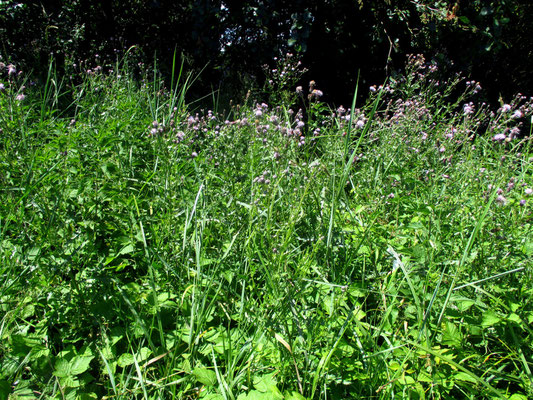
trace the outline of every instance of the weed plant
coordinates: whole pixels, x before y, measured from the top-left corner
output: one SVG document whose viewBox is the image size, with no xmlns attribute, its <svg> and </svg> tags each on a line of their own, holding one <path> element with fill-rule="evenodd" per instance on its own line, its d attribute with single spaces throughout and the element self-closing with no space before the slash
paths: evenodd
<svg viewBox="0 0 533 400">
<path fill-rule="evenodd" d="M 436 66 L 413 56 L 404 76 L 370 89 L 367 104 L 332 110 L 323 103 L 317 82 L 308 88 L 286 86 L 292 76 L 272 76 L 269 105 L 248 97 L 225 113 L 191 109 L 183 99 L 193 79 L 175 66 L 171 86 L 166 89 L 157 73 L 135 81 L 126 62 L 80 73 L 74 85 L 54 75 L 52 65 L 45 86 L 33 86 L 12 66 L 2 66 L 0 82 L 0 311 L 0 398 L 121 399 L 401 399 L 525 399 L 533 397 L 531 365 L 533 350 L 532 220 L 533 158 L 530 135 L 521 124 L 532 115 L 532 101 L 520 96 L 496 110 L 474 102 L 481 85 L 455 78 L 445 83 L 434 79 Z M 272 73 L 299 74 L 300 66 L 289 55 Z"/>
</svg>

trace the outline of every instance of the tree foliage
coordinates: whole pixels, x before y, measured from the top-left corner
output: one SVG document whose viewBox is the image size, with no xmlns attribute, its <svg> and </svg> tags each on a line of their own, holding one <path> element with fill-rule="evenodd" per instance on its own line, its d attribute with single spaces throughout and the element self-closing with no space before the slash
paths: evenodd
<svg viewBox="0 0 533 400">
<path fill-rule="evenodd" d="M 9 0 L 0 2 L 0 37 L 4 59 L 37 71 L 45 71 L 51 54 L 55 57 L 61 69 L 99 55 L 102 60 L 112 61 L 131 46 L 136 45 L 145 61 L 157 58 L 159 68 L 164 72 L 170 68 L 175 50 L 187 60 L 190 68 L 199 70 L 206 67 L 201 75 L 199 92 L 207 92 L 222 85 L 236 92 L 253 82 L 260 86 L 263 80 L 262 65 L 273 63 L 273 58 L 289 51 L 300 54 L 309 70 L 309 76 L 320 84 L 330 101 L 344 101 L 349 95 L 346 85 L 353 87 L 358 71 L 368 84 L 381 82 L 388 74 L 404 65 L 407 54 L 418 53 L 444 61 L 452 72 L 463 71 L 486 85 L 492 85 L 494 94 L 516 91 L 531 92 L 533 80 L 527 70 L 533 59 L 533 49 L 529 39 L 533 32 L 533 24 L 529 18 L 533 7 L 527 0 L 456 1 L 398 0 L 189 0 L 176 2 L 171 0 L 134 0 L 126 2 L 115 0 L 52 0 L 45 2 L 31 0 L 23 2 Z"/>
</svg>

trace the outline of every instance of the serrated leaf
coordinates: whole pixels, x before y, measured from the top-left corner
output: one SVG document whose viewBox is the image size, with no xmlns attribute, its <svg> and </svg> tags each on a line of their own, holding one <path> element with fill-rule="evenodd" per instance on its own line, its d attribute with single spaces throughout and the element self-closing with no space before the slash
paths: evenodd
<svg viewBox="0 0 533 400">
<path fill-rule="evenodd" d="M 215 372 L 206 368 L 195 368 L 192 372 L 192 374 L 196 377 L 197 381 L 198 381 L 206 386 L 215 386 L 217 382 L 217 378 Z"/>
<path fill-rule="evenodd" d="M 417 381 L 419 382 L 423 382 L 430 383 L 434 381 L 432 377 L 427 373 L 425 371 L 421 371 L 418 376 Z"/>
<path fill-rule="evenodd" d="M 148 359 L 152 353 L 152 352 L 149 348 L 145 347 L 142 347 L 139 352 L 134 355 L 139 363 L 144 361 Z"/>
<path fill-rule="evenodd" d="M 477 384 L 478 382 L 478 381 L 468 374 L 467 374 L 463 372 L 458 372 L 454 375 L 454 379 L 460 381 L 464 382 L 468 382 Z"/>
<path fill-rule="evenodd" d="M 263 394 L 267 394 L 271 396 L 270 399 L 283 399 L 283 396 L 279 390 L 276 385 L 277 383 L 274 377 L 277 372 L 274 372 L 269 374 L 257 377 L 254 378 L 253 383 L 256 390 L 263 393 Z"/>
<path fill-rule="evenodd" d="M 132 244 L 128 244 L 120 250 L 119 255 L 122 255 L 129 254 L 135 251 L 135 249 L 133 245 Z"/>
<path fill-rule="evenodd" d="M 94 357 L 95 356 L 76 356 L 71 360 L 72 365 L 71 369 L 72 375 L 78 375 L 88 370 L 90 362 L 91 362 Z"/>
<path fill-rule="evenodd" d="M 90 363 L 95 356 L 75 356 L 69 361 L 64 358 L 58 360 L 55 365 L 54 375 L 60 378 L 64 378 L 79 375 L 86 371 L 89 367 Z"/>
<path fill-rule="evenodd" d="M 80 383 L 78 379 L 74 376 L 70 375 L 69 376 L 61 377 L 59 377 L 59 381 L 63 387 L 73 388 L 80 387 Z"/>
<path fill-rule="evenodd" d="M 455 300 L 455 304 L 456 304 L 459 311 L 464 312 L 468 310 L 471 306 L 475 304 L 475 301 L 467 298 L 459 298 Z"/>
<path fill-rule="evenodd" d="M 117 362 L 118 366 L 122 367 L 123 368 L 127 366 L 131 365 L 134 363 L 134 359 L 132 354 L 130 353 L 124 353 L 118 358 Z"/>
<path fill-rule="evenodd" d="M 481 323 L 482 327 L 486 328 L 494 325 L 500 322 L 502 320 L 501 319 L 495 312 L 491 310 L 487 310 L 483 315 Z"/>
<path fill-rule="evenodd" d="M 451 322 L 447 322 L 446 321 L 442 340 L 444 344 L 454 347 L 461 347 L 463 337 L 461 333 L 455 324 Z"/>
</svg>

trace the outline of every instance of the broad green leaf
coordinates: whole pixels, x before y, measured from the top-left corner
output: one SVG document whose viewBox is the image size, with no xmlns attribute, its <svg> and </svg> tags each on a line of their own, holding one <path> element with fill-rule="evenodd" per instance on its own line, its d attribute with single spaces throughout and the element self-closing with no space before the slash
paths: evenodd
<svg viewBox="0 0 533 400">
<path fill-rule="evenodd" d="M 477 382 L 478 381 L 471 376 L 470 375 L 463 372 L 458 372 L 454 375 L 454 379 L 458 381 L 474 383 L 476 384 Z"/>
<path fill-rule="evenodd" d="M 215 386 L 217 382 L 217 378 L 215 372 L 206 368 L 195 368 L 192 372 L 192 373 L 196 378 L 199 382 L 207 386 Z"/>
<path fill-rule="evenodd" d="M 293 391 L 289 393 L 285 391 L 285 395 L 284 400 L 306 400 L 306 398 L 302 395 L 299 393 L 295 391 Z"/>
<path fill-rule="evenodd" d="M 425 382 L 430 383 L 428 382 L 433 382 L 434 379 L 427 373 L 425 371 L 421 371 L 418 376 L 417 381 L 420 382 Z"/>
<path fill-rule="evenodd" d="M 119 255 L 122 255 L 129 254 L 135 251 L 135 248 L 132 244 L 128 244 L 120 250 Z"/>
<path fill-rule="evenodd" d="M 94 357 L 95 356 L 77 356 L 75 357 L 74 357 L 72 361 L 71 360 L 72 365 L 71 369 L 72 375 L 78 375 L 88 370 L 90 362 L 91 362 Z"/>
<path fill-rule="evenodd" d="M 511 395 L 509 399 L 510 400 L 527 400 L 527 396 L 526 396 L 522 394 L 514 393 L 516 394 Z"/>
<path fill-rule="evenodd" d="M 467 298 L 462 297 L 460 298 L 453 299 L 459 311 L 464 312 L 468 310 L 471 306 L 475 304 L 475 301 Z"/>
<path fill-rule="evenodd" d="M 130 353 L 124 353 L 118 358 L 117 363 L 120 367 L 124 368 L 125 367 L 133 364 L 134 362 L 133 355 Z"/>
<path fill-rule="evenodd" d="M 495 312 L 491 310 L 487 310 L 483 315 L 481 323 L 481 325 L 485 328 L 492 326 L 500 322 L 502 320 L 501 319 Z"/>
<path fill-rule="evenodd" d="M 87 370 L 94 356 L 75 356 L 70 361 L 64 358 L 58 360 L 55 365 L 55 369 L 53 373 L 56 377 L 62 378 L 69 377 L 81 374 Z"/>
<path fill-rule="evenodd" d="M 74 376 L 72 375 L 71 375 L 63 377 L 59 377 L 59 381 L 63 387 L 74 388 L 80 387 L 80 383 L 78 379 Z"/>
<path fill-rule="evenodd" d="M 522 320 L 521 320 L 520 316 L 515 313 L 511 313 L 506 319 L 509 321 L 516 322 L 518 324 L 522 324 Z"/>
<path fill-rule="evenodd" d="M 443 341 L 442 339 L 443 344 L 455 347 L 461 347 L 463 336 L 460 331 L 454 323 L 447 321 L 445 324 L 443 335 Z"/>
<path fill-rule="evenodd" d="M 283 399 L 283 396 L 279 390 L 276 385 L 277 383 L 274 377 L 277 372 L 274 372 L 269 374 L 257 377 L 254 378 L 253 383 L 256 390 L 260 392 L 265 394 L 269 394 L 271 399 Z"/>
<path fill-rule="evenodd" d="M 138 363 L 143 362 L 149 358 L 152 353 L 152 352 L 149 348 L 145 347 L 142 347 L 139 352 L 135 354 L 135 356 L 137 360 Z"/>
</svg>

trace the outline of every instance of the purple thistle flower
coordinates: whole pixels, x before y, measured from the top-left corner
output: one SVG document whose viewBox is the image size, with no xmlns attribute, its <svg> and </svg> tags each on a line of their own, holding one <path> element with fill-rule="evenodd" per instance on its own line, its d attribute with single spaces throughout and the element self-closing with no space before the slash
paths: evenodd
<svg viewBox="0 0 533 400">
<path fill-rule="evenodd" d="M 17 95 L 16 98 L 17 101 L 23 101 L 25 99 L 25 95 L 21 93 Z"/>
<path fill-rule="evenodd" d="M 496 199 L 496 202 L 502 205 L 506 203 L 507 201 L 507 199 L 502 195 L 498 195 Z"/>
<path fill-rule="evenodd" d="M 520 129 L 517 127 L 513 127 L 510 131 L 509 137 L 510 139 L 514 139 L 520 132 Z"/>
<path fill-rule="evenodd" d="M 511 105 L 507 104 L 504 104 L 501 108 L 501 112 L 504 113 L 509 112 L 511 109 Z"/>
<path fill-rule="evenodd" d="M 463 114 L 465 115 L 469 115 L 474 113 L 474 106 L 472 102 L 469 103 L 464 105 L 463 108 Z"/>
<path fill-rule="evenodd" d="M 500 142 L 505 140 L 506 139 L 506 135 L 502 133 L 498 133 L 500 134 L 496 134 L 493 138 L 494 141 L 496 141 Z"/>
</svg>

